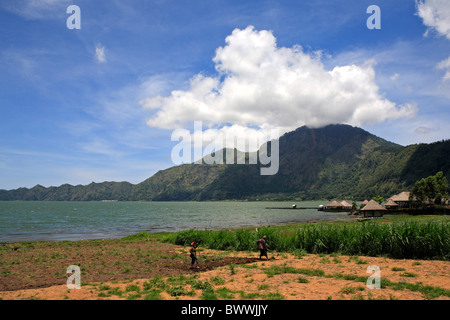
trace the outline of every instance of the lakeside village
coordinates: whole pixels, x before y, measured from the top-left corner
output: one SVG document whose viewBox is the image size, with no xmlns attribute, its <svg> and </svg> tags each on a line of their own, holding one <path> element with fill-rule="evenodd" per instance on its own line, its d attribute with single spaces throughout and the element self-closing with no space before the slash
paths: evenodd
<svg viewBox="0 0 450 320">
<path fill-rule="evenodd" d="M 411 192 L 405 191 L 392 196 L 386 200 L 379 196 L 375 197 L 369 201 L 366 199 L 358 205 L 354 200 L 351 204 L 346 200 L 339 202 L 335 200 L 324 206 L 319 207 L 318 211 L 347 211 L 349 215 L 363 215 L 362 220 L 380 217 L 387 213 L 396 214 L 448 214 L 450 208 L 448 196 L 448 181 L 441 170 L 436 175 L 427 177 L 417 181 L 414 185 Z"/>
<path fill-rule="evenodd" d="M 347 200 L 340 201 L 334 200 L 327 204 L 319 206 L 318 210 L 328 212 L 348 212 L 349 215 L 360 215 L 365 219 L 383 217 L 384 214 L 421 214 L 450 213 L 450 205 L 448 199 L 439 199 L 437 202 L 436 199 L 428 199 L 423 203 L 418 204 L 417 198 L 408 191 L 404 191 L 391 197 L 386 200 L 380 197 L 376 197 L 370 200 L 365 200 L 358 204 L 354 201 L 350 204 Z M 295 204 L 292 208 L 296 208 Z"/>
<path fill-rule="evenodd" d="M 441 170 L 435 175 L 416 181 L 411 191 L 404 191 L 398 194 L 392 196 L 386 200 L 382 196 L 377 196 L 370 200 L 365 200 L 358 204 L 355 200 L 351 203 L 346 200 L 340 201 L 334 200 L 325 205 L 320 205 L 317 210 L 327 212 L 348 212 L 349 215 L 357 215 L 362 216 L 357 220 L 362 221 L 369 219 L 383 217 L 384 214 L 409 214 L 413 215 L 424 214 L 446 214 L 450 213 L 450 200 L 448 196 L 448 181 Z M 315 209 L 313 208 L 298 208 L 295 204 L 290 208 L 295 209 Z M 287 208 L 272 208 L 266 209 L 289 209 Z"/>
</svg>

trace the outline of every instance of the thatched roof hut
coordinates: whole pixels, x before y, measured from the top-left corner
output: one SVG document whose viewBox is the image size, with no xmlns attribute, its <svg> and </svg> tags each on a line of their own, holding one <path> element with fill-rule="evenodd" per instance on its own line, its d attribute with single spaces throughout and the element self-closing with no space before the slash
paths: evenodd
<svg viewBox="0 0 450 320">
<path fill-rule="evenodd" d="M 349 209 L 350 209 L 352 208 L 352 204 L 351 204 L 345 200 L 344 200 L 340 202 L 342 203 L 340 204 L 342 204 L 344 208 Z"/>
<path fill-rule="evenodd" d="M 390 199 L 399 205 L 399 207 L 409 207 L 410 204 L 409 201 L 410 192 L 405 191 L 403 192 L 402 192 L 389 198 Z"/>
<path fill-rule="evenodd" d="M 383 213 L 387 211 L 387 209 L 374 200 L 370 200 L 360 211 L 363 212 L 364 216 L 365 217 L 369 216 L 374 217 L 379 217 L 383 216 Z"/>
<path fill-rule="evenodd" d="M 399 206 L 396 202 L 391 199 L 388 199 L 386 203 L 384 205 L 385 208 L 388 209 L 394 209 L 399 207 Z"/>
<path fill-rule="evenodd" d="M 335 200 L 333 201 L 332 201 L 325 206 L 326 209 L 344 209 L 344 206 L 339 202 Z"/>
</svg>

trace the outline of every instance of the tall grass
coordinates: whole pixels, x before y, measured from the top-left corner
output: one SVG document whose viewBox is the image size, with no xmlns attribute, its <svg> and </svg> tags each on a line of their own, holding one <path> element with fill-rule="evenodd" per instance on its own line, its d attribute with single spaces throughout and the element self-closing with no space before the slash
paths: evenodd
<svg viewBox="0 0 450 320">
<path fill-rule="evenodd" d="M 450 260 L 450 223 L 443 221 L 438 222 L 405 221 L 385 224 L 372 222 L 348 225 L 337 225 L 325 224 L 303 225 L 295 230 L 285 230 L 275 227 L 261 228 L 257 231 L 241 229 L 232 231 L 202 231 L 190 230 L 169 235 L 165 241 L 180 245 L 188 245 L 193 241 L 200 243 L 203 247 L 222 250 L 238 250 L 242 251 L 249 250 L 253 251 L 257 249 L 256 241 L 264 235 L 268 236 L 268 244 L 270 249 L 279 251 L 292 252 L 299 249 L 311 253 L 329 253 L 338 252 L 343 254 L 376 256 L 385 255 L 394 258 L 429 259 Z"/>
</svg>

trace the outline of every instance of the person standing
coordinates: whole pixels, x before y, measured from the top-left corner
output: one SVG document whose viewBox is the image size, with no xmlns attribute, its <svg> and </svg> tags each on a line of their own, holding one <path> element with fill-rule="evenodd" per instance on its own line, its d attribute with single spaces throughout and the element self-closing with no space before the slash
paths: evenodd
<svg viewBox="0 0 450 320">
<path fill-rule="evenodd" d="M 198 247 L 198 243 L 192 241 L 190 251 L 191 265 L 191 269 L 194 269 L 194 264 L 196 264 L 196 269 L 199 269 L 198 263 L 199 265 L 199 259 L 198 261 L 196 250 Z"/>
<path fill-rule="evenodd" d="M 269 250 L 267 244 L 267 236 L 263 236 L 262 238 L 258 240 L 257 245 L 258 243 L 258 248 L 260 251 L 260 260 L 262 260 L 262 257 L 265 256 L 267 260 L 269 260 L 268 258 L 267 251 Z"/>
</svg>

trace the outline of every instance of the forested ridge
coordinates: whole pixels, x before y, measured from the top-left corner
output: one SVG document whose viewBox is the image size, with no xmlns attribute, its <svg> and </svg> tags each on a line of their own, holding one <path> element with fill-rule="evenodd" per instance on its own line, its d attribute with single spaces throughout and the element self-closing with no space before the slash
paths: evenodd
<svg viewBox="0 0 450 320">
<path fill-rule="evenodd" d="M 94 201 L 99 200 L 140 201 L 235 200 L 295 200 L 331 199 L 335 198 L 360 200 L 378 195 L 386 198 L 405 190 L 411 190 L 416 181 L 441 171 L 447 176 L 450 168 L 450 139 L 429 144 L 419 144 L 403 146 L 382 139 L 360 128 L 347 125 L 330 125 L 316 130 L 303 126 L 279 138 L 279 170 L 276 175 L 260 175 L 260 164 L 186 164 L 172 167 L 158 172 L 138 185 L 127 182 L 105 182 L 74 186 L 67 184 L 56 187 L 45 187 L 38 185 L 30 189 L 0 190 L 0 200 L 43 200 L 66 201 Z"/>
</svg>

